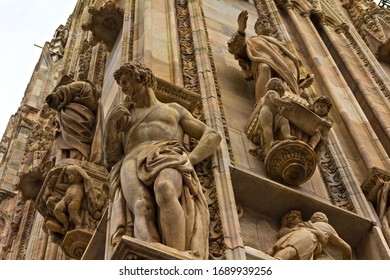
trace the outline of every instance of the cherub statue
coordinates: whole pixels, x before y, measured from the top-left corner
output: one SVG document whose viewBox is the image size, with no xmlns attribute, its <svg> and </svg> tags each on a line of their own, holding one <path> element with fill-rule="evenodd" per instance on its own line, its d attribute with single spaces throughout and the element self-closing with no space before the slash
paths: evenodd
<svg viewBox="0 0 390 280">
<path fill-rule="evenodd" d="M 312 111 L 324 120 L 317 129 L 315 133 L 309 138 L 308 143 L 312 148 L 316 151 L 317 157 L 320 157 L 323 152 L 328 144 L 328 137 L 330 129 L 333 124 L 333 120 L 327 115 L 332 107 L 332 103 L 331 103 L 330 99 L 324 96 L 318 96 L 314 101 L 312 105 Z M 318 145 L 321 143 L 323 145 Z"/>
<path fill-rule="evenodd" d="M 45 224 L 51 231 L 63 234 L 72 229 L 80 229 L 86 226 L 81 216 L 81 211 L 88 211 L 92 217 L 96 219 L 100 218 L 102 209 L 105 203 L 104 196 L 99 191 L 94 189 L 92 179 L 80 166 L 75 165 L 71 165 L 63 168 L 59 176 L 52 176 L 56 182 L 50 186 L 51 190 L 46 200 L 47 207 L 52 209 L 52 214 L 57 220 L 50 220 Z"/>
</svg>

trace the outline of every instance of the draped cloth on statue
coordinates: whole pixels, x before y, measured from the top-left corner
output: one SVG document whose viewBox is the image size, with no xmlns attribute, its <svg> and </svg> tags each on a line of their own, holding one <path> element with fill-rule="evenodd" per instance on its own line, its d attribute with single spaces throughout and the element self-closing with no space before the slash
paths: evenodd
<svg viewBox="0 0 390 280">
<path fill-rule="evenodd" d="M 58 148 L 63 150 L 74 149 L 79 151 L 88 161 L 96 163 L 102 163 L 102 157 L 101 146 L 102 140 L 102 110 L 98 94 L 94 86 L 88 82 L 80 81 L 61 86 L 51 94 L 57 96 L 61 102 L 59 106 L 57 117 L 61 130 L 56 134 L 55 142 Z"/>
<path fill-rule="evenodd" d="M 270 254 L 274 257 L 275 253 L 287 247 L 292 247 L 296 249 L 297 253 L 296 259 L 305 260 L 311 260 L 318 254 L 322 253 L 323 249 L 323 244 L 321 244 L 316 235 L 309 229 L 315 229 L 310 221 L 298 224 L 296 227 L 290 229 L 287 233 L 280 237 L 273 246 L 272 249 L 273 254 Z"/>
<path fill-rule="evenodd" d="M 298 84 L 300 76 L 299 67 L 299 61 L 294 54 L 290 52 L 284 44 L 275 38 L 268 36 L 259 35 L 246 39 L 246 45 L 247 55 L 252 62 L 264 63 L 270 66 L 273 71 L 279 75 L 281 79 L 285 81 L 293 92 L 299 96 L 300 92 Z M 258 71 L 253 71 L 251 72 L 255 73 Z M 256 67 L 255 64 L 251 67 Z M 288 63 L 289 61 L 293 63 Z"/>
<path fill-rule="evenodd" d="M 194 169 L 183 146 L 175 140 L 164 140 L 150 145 L 143 150 L 139 155 L 137 159 L 137 177 L 148 187 L 153 188 L 154 181 L 158 175 L 163 169 L 168 168 L 176 169 L 182 175 L 183 181 L 183 191 L 179 200 L 185 214 L 186 220 L 186 245 L 185 250 L 198 253 L 201 258 L 207 259 L 208 255 L 208 247 L 209 215 L 207 202 L 203 193 L 201 185 Z M 122 165 L 122 161 L 116 164 L 111 171 L 109 180 L 111 204 L 109 209 L 106 254 L 106 259 L 111 256 L 113 248 L 119 241 L 121 236 L 125 234 L 133 237 L 133 216 L 126 204 L 120 186 L 120 170 Z M 161 236 L 162 242 L 164 245 L 164 236 Z"/>
</svg>

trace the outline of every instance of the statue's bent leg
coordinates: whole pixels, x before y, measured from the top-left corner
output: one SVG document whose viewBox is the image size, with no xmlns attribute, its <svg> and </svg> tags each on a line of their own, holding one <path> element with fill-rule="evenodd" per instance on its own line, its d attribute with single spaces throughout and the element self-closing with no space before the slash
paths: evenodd
<svg viewBox="0 0 390 280">
<path fill-rule="evenodd" d="M 263 108 L 260 112 L 259 116 L 259 120 L 261 128 L 263 139 L 264 140 L 263 147 L 264 155 L 266 156 L 269 150 L 270 150 L 271 144 L 274 140 L 273 129 L 273 121 L 274 117 L 271 111 L 264 107 Z"/>
<path fill-rule="evenodd" d="M 155 181 L 154 188 L 155 195 L 157 204 L 159 209 L 160 223 L 163 238 L 166 245 L 177 249 L 183 251 L 185 250 L 185 242 L 186 238 L 185 233 L 185 218 L 183 209 L 179 201 L 179 197 L 181 196 L 183 190 L 182 175 L 175 169 L 168 168 L 161 171 Z"/>
<path fill-rule="evenodd" d="M 79 190 L 79 192 L 76 191 L 74 197 L 68 204 L 68 210 L 70 218 L 70 219 L 73 223 L 74 224 L 76 229 L 81 228 L 82 226 L 82 219 L 80 215 L 80 208 L 82 199 L 84 195 L 83 190 Z"/>
<path fill-rule="evenodd" d="M 298 258 L 297 257 L 298 253 L 296 249 L 294 247 L 290 246 L 286 246 L 286 247 L 279 250 L 274 256 L 275 259 L 283 260 L 300 259 Z"/>
<path fill-rule="evenodd" d="M 65 231 L 69 230 L 69 220 L 66 214 L 65 213 L 66 208 L 66 204 L 64 200 L 60 200 L 56 205 L 53 211 L 53 212 L 58 220 L 61 222 L 65 230 Z"/>
</svg>

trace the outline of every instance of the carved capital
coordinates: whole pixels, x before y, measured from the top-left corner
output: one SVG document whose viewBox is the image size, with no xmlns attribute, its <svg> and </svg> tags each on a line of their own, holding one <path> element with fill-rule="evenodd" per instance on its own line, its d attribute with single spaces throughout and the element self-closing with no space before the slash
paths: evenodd
<svg viewBox="0 0 390 280">
<path fill-rule="evenodd" d="M 310 17 L 311 15 L 311 13 L 310 12 L 305 10 L 306 11 L 304 11 L 299 14 L 303 17 Z"/>
<path fill-rule="evenodd" d="M 287 12 L 288 9 L 292 9 L 294 8 L 293 4 L 289 1 L 291 0 L 277 0 L 277 2 L 276 0 L 277 4 L 284 8 Z"/>
</svg>

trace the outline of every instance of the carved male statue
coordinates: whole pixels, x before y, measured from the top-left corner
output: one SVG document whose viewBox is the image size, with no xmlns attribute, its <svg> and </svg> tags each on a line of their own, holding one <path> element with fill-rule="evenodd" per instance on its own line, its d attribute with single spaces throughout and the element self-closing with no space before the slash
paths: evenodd
<svg viewBox="0 0 390 280">
<path fill-rule="evenodd" d="M 144 241 L 161 243 L 179 250 L 197 252 L 203 259 L 208 257 L 208 234 L 209 216 L 207 204 L 193 166 L 214 153 L 219 144 L 221 138 L 215 131 L 196 119 L 183 107 L 175 103 L 164 104 L 158 101 L 154 92 L 157 83 L 152 71 L 139 62 L 133 61 L 123 65 L 114 73 L 114 77 L 129 101 L 115 106 L 107 118 L 104 140 L 107 164 L 112 167 L 109 181 L 112 204 L 109 219 L 107 247 L 114 247 L 124 233 Z M 184 134 L 199 140 L 197 146 L 188 154 L 182 145 Z"/>
<path fill-rule="evenodd" d="M 245 33 L 248 17 L 248 13 L 245 9 L 239 15 L 237 19 L 238 29 L 231 38 L 228 43 L 228 51 L 233 54 L 238 61 L 246 79 L 255 81 L 255 99 L 257 104 L 266 93 L 265 86 L 271 77 L 280 77 L 288 86 L 293 93 L 300 95 L 300 88 L 306 88 L 312 84 L 314 75 L 310 74 L 304 78 L 300 79 L 299 59 L 291 52 L 287 48 L 282 42 L 276 39 L 271 36 L 272 30 L 268 19 L 266 15 L 259 17 L 254 27 L 257 36 L 245 39 Z"/>
<path fill-rule="evenodd" d="M 100 115 L 99 104 L 100 95 L 96 90 L 92 83 L 84 81 L 73 81 L 66 75 L 60 83 L 65 83 L 55 89 L 52 93 L 47 96 L 46 101 L 49 107 L 57 111 L 57 119 L 59 130 L 55 137 L 55 143 L 57 150 L 61 151 L 60 158 L 71 158 L 93 162 L 98 164 L 102 164 L 100 151 L 101 141 L 97 135 L 101 133 L 98 128 Z"/>
</svg>

